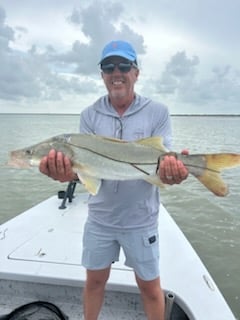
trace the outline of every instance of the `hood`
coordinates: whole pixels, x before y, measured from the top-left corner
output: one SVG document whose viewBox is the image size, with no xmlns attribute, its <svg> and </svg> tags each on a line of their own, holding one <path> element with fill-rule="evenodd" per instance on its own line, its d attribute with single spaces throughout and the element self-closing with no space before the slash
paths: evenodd
<svg viewBox="0 0 240 320">
<path fill-rule="evenodd" d="M 93 107 L 95 111 L 101 114 L 108 115 L 108 116 L 121 117 L 114 108 L 111 104 L 107 95 L 101 97 L 94 103 Z M 150 99 L 136 94 L 134 100 L 127 110 L 125 112 L 122 116 L 129 116 L 135 113 L 136 113 L 147 106 L 151 101 Z"/>
</svg>

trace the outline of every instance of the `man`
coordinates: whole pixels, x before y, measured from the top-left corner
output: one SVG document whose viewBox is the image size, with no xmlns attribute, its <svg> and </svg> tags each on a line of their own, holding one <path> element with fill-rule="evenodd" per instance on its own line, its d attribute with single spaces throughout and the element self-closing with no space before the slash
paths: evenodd
<svg viewBox="0 0 240 320">
<path fill-rule="evenodd" d="M 145 311 L 148 320 L 164 320 L 164 295 L 160 285 L 159 270 L 158 213 L 160 200 L 158 188 L 142 180 L 128 181 L 107 181 L 103 180 L 98 195 L 89 197 L 89 211 L 84 231 L 82 264 L 87 268 L 87 275 L 84 293 L 84 312 L 85 320 L 97 320 L 103 302 L 105 285 L 108 279 L 112 262 L 118 260 L 120 246 L 122 247 L 126 257 L 126 265 L 133 268 L 138 286 L 141 293 Z M 122 41 L 112 41 L 105 46 L 100 62 L 101 74 L 108 93 L 82 112 L 80 120 L 80 133 L 89 133 L 129 140 L 135 140 L 151 136 L 163 136 L 166 148 L 171 149 L 171 128 L 168 110 L 165 106 L 135 93 L 134 87 L 139 75 L 136 52 L 129 43 Z M 51 150 L 48 156 L 42 159 L 39 171 L 60 181 L 70 181 L 77 178 L 71 168 L 70 160 L 62 154 Z M 188 173 L 183 164 L 172 156 L 167 156 L 160 164 L 159 175 L 163 183 L 173 184 L 179 183 L 187 177 Z"/>
</svg>

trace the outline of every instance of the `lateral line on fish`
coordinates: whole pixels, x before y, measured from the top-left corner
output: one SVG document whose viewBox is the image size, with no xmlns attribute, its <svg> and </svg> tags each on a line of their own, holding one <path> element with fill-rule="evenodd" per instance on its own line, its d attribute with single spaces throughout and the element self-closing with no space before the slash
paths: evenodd
<svg viewBox="0 0 240 320">
<path fill-rule="evenodd" d="M 147 175 L 151 175 L 149 173 L 142 169 L 138 167 L 136 167 L 138 166 L 132 163 L 130 163 L 134 168 Z"/>
<path fill-rule="evenodd" d="M 99 155 L 106 158 L 117 162 L 126 163 L 130 164 L 138 170 L 148 175 L 150 174 L 141 169 L 136 166 L 138 165 L 156 165 L 158 164 L 154 162 L 150 163 L 149 162 L 145 163 L 135 163 L 137 162 L 132 163 L 127 161 L 116 159 L 109 156 L 107 156 L 101 153 L 90 149 L 91 148 L 81 146 L 80 148 L 88 151 L 93 153 L 94 154 Z M 206 167 L 205 169 L 212 172 L 219 173 L 220 173 L 220 171 L 209 168 Z M 202 169 L 204 169 L 205 168 L 195 165 L 187 165 L 187 167 L 192 167 Z M 77 148 L 79 148 L 79 146 L 75 144 L 68 141 L 69 142 L 63 142 L 66 143 Z M 167 156 L 167 153 L 166 154 Z"/>
<path fill-rule="evenodd" d="M 97 152 L 86 147 L 81 146 L 80 148 L 79 146 L 69 142 L 66 143 L 68 144 L 75 147 L 86 150 L 93 153 L 94 154 L 99 155 L 105 158 L 109 159 L 113 161 L 124 163 L 131 164 L 132 166 L 137 165 L 154 165 L 157 163 L 155 162 L 150 162 L 137 163 L 133 162 L 135 163 L 128 162 L 126 159 L 126 161 L 113 158 L 109 156 L 106 156 L 106 155 L 99 152 Z M 141 171 L 141 169 L 137 168 L 138 169 Z"/>
</svg>

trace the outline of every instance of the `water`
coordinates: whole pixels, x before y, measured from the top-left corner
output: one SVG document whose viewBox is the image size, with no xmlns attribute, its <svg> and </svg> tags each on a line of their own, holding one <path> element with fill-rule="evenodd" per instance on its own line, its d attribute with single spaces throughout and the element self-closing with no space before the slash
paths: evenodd
<svg viewBox="0 0 240 320">
<path fill-rule="evenodd" d="M 223 174 L 225 180 L 230 186 L 230 194 L 225 198 L 219 198 L 213 195 L 207 190 L 194 178 L 190 177 L 181 185 L 168 187 L 162 191 L 162 199 L 164 204 L 184 232 L 212 275 L 236 316 L 240 316 L 240 277 L 239 273 L 240 257 L 240 218 L 239 207 L 240 185 L 240 168 L 227 171 Z M 240 152 L 239 138 L 240 134 L 240 117 L 182 117 L 172 117 L 174 136 L 174 151 L 180 151 L 187 147 L 192 153 L 225 152 Z M 57 134 L 78 131 L 79 116 L 75 115 L 0 115 L 1 150 L 0 157 L 0 164 L 5 163 L 7 159 L 7 153 L 11 150 L 23 147 Z M 38 173 L 38 169 L 24 170 L 7 169 L 0 166 L 0 191 L 1 197 L 0 224 L 54 194 L 59 190 L 65 188 L 61 183 L 52 180 Z"/>
</svg>

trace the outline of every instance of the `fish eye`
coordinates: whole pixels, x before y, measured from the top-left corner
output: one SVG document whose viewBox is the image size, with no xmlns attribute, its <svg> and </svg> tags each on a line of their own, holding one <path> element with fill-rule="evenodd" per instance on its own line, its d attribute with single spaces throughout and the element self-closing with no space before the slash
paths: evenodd
<svg viewBox="0 0 240 320">
<path fill-rule="evenodd" d="M 26 152 L 27 155 L 32 155 L 33 154 L 32 149 L 27 149 Z"/>
</svg>

